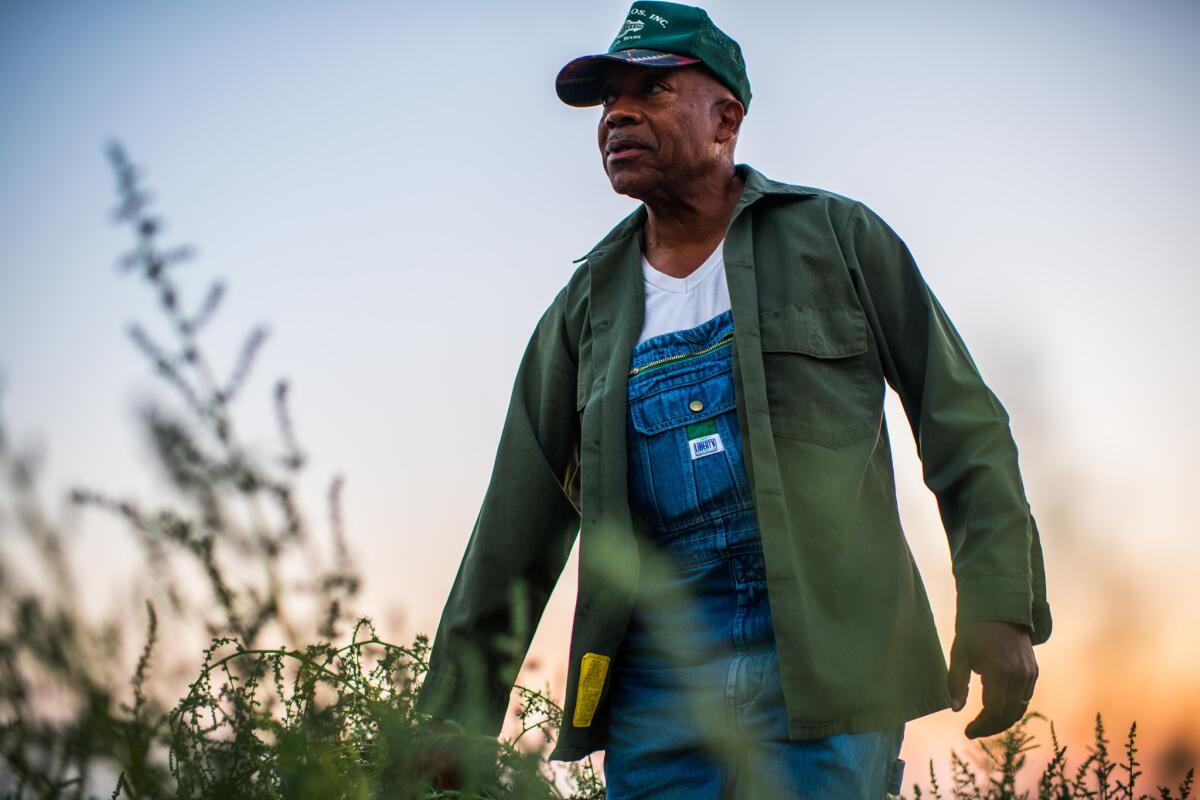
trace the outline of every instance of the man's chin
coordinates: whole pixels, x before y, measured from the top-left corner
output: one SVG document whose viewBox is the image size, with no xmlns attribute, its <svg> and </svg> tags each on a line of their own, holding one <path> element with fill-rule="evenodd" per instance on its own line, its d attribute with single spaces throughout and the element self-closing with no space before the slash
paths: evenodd
<svg viewBox="0 0 1200 800">
<path fill-rule="evenodd" d="M 622 170 L 608 174 L 613 190 L 617 193 L 641 200 L 651 192 L 658 182 L 653 176 L 643 174 L 636 174 Z"/>
</svg>

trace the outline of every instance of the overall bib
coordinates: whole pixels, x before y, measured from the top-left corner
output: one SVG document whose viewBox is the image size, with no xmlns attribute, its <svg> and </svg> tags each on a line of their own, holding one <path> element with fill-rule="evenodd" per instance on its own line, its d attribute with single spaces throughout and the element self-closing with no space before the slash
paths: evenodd
<svg viewBox="0 0 1200 800">
<path fill-rule="evenodd" d="M 629 502 L 641 529 L 639 540 L 643 566 L 637 601 L 613 669 L 604 770 L 609 800 L 684 798 L 802 798 L 814 800 L 883 800 L 886 792 L 899 794 L 904 764 L 898 757 L 905 726 L 801 741 L 790 740 L 767 593 L 765 564 L 737 420 L 732 375 L 732 312 L 728 310 L 693 328 L 661 334 L 635 346 L 629 376 L 627 421 Z"/>
</svg>

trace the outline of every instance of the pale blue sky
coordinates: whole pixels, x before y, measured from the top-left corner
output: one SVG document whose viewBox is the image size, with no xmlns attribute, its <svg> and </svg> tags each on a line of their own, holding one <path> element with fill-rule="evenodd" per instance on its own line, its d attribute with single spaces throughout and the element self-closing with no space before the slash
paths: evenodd
<svg viewBox="0 0 1200 800">
<path fill-rule="evenodd" d="M 402 608 L 408 629 L 432 630 L 482 498 L 515 367 L 534 322 L 590 246 L 634 205 L 608 187 L 593 140 L 598 111 L 564 107 L 552 91 L 555 71 L 572 56 L 605 49 L 628 3 L 51 3 L 5 1 L 0 7 L 0 339 L 4 421 L 22 441 L 45 443 L 48 493 L 79 482 L 124 495 L 153 496 L 131 410 L 136 396 L 160 388 L 122 333 L 128 320 L 158 323 L 147 289 L 113 267 L 130 240 L 106 218 L 115 195 L 103 143 L 118 136 L 146 171 L 172 242 L 194 243 L 200 255 L 180 273 L 195 302 L 210 278 L 228 279 L 231 292 L 212 329 L 211 348 L 228 365 L 249 325 L 265 320 L 273 333 L 242 399 L 242 428 L 253 442 L 273 443 L 268 386 L 280 374 L 292 379 L 297 433 L 314 457 L 305 486 L 312 517 L 320 521 L 325 483 L 335 471 L 347 474 L 347 520 L 375 614 Z M 1071 558 L 1096 546 L 1194 595 L 1198 528 L 1188 503 L 1200 476 L 1196 305 L 1200 244 L 1200 6 L 1192 2 L 966 2 L 813 4 L 724 0 L 706 5 L 714 21 L 743 44 L 754 94 L 737 157 L 778 179 L 829 189 L 871 205 L 900 233 L 1012 417 L 1033 512 L 1041 512 L 1052 601 L 1084 608 L 1090 595 L 1072 588 Z M 943 626 L 954 606 L 945 541 L 920 478 L 899 404 L 888 405 L 910 538 Z M 574 590 L 572 565 L 535 644 L 560 660 Z M 131 552 L 112 536 L 92 536 L 78 545 L 90 565 L 119 573 Z"/>
</svg>

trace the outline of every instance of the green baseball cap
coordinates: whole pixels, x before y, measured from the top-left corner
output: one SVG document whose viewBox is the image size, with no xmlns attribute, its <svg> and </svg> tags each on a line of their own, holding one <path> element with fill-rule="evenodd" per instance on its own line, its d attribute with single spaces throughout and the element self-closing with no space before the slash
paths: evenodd
<svg viewBox="0 0 1200 800">
<path fill-rule="evenodd" d="M 572 106 L 585 107 L 599 104 L 605 62 L 616 61 L 651 67 L 678 67 L 701 62 L 723 83 L 727 86 L 747 111 L 751 97 L 751 92 L 740 45 L 714 25 L 703 9 L 681 4 L 651 0 L 640 0 L 633 4 L 617 35 L 605 53 L 579 57 L 566 64 L 556 77 L 556 91 L 562 101 Z"/>
</svg>

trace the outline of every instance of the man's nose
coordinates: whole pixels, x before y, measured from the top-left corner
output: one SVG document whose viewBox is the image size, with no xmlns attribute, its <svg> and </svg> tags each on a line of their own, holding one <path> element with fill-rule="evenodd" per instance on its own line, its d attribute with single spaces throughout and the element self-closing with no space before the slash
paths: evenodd
<svg viewBox="0 0 1200 800">
<path fill-rule="evenodd" d="M 603 122 L 610 129 L 629 124 L 636 124 L 640 119 L 640 114 L 634 105 L 618 96 L 610 105 L 603 115 Z"/>
</svg>

